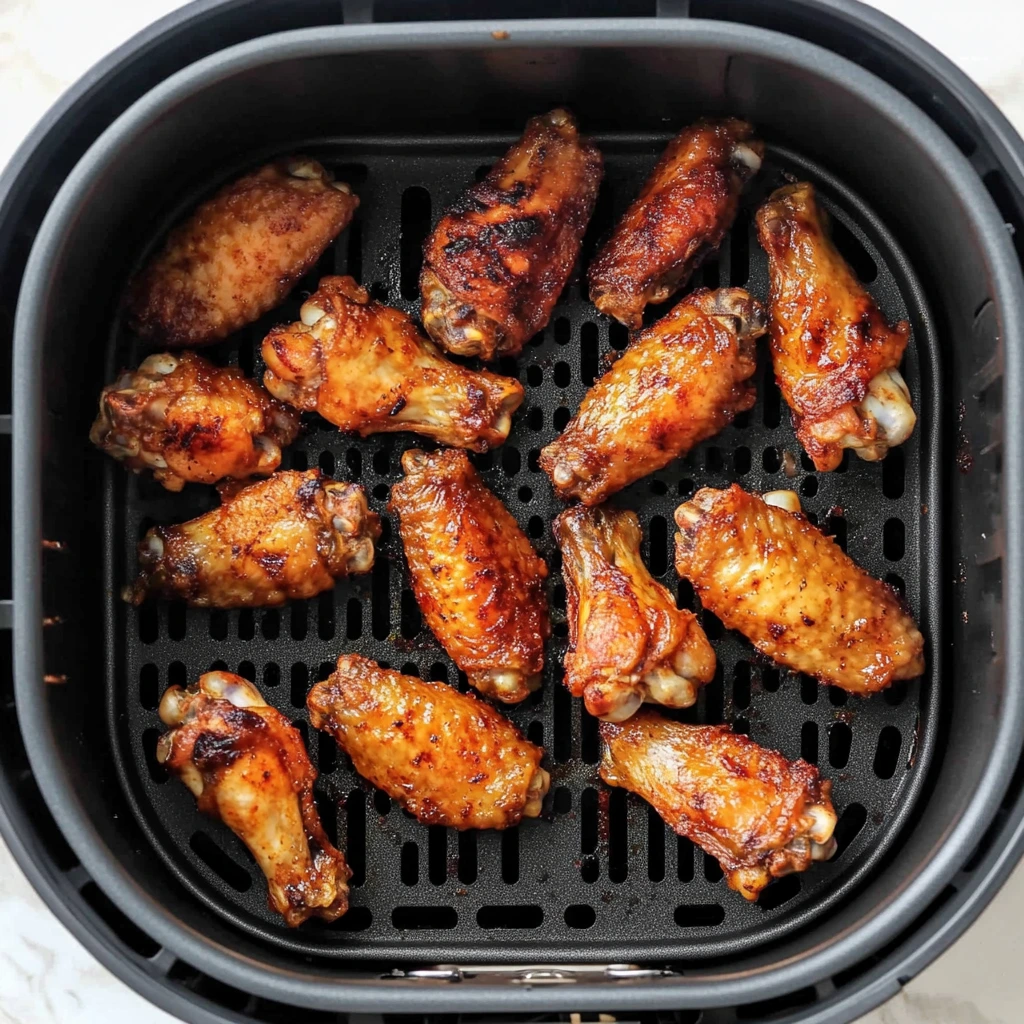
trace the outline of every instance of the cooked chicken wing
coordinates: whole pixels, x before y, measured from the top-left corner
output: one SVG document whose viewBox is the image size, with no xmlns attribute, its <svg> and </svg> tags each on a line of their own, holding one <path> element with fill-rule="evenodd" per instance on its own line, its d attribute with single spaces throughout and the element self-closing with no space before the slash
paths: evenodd
<svg viewBox="0 0 1024 1024">
<path fill-rule="evenodd" d="M 600 728 L 604 749 L 599 775 L 607 784 L 626 788 L 649 802 L 675 833 L 688 838 L 720 862 L 729 886 L 752 901 L 773 878 L 807 869 L 815 861 L 827 860 L 835 852 L 834 828 L 838 820 L 830 798 L 831 782 L 820 780 L 817 769 L 801 759 L 793 762 L 722 725 L 698 726 L 673 722 L 646 708 L 623 724 L 601 723 Z"/>
<path fill-rule="evenodd" d="M 380 518 L 368 508 L 365 494 L 359 485 L 332 481 L 317 470 L 283 472 L 235 490 L 221 486 L 223 504 L 196 519 L 177 525 L 152 527 L 138 546 L 140 573 L 132 586 L 125 588 L 123 599 L 137 605 L 150 596 L 182 600 L 195 607 L 227 608 L 281 605 L 288 600 L 305 599 L 332 588 L 336 579 L 371 569 L 374 558 L 374 540 L 380 536 Z"/>
<path fill-rule="evenodd" d="M 89 434 L 92 443 L 136 472 L 152 469 L 155 477 L 167 490 L 180 491 L 187 482 L 214 483 L 224 478 L 240 479 L 270 475 L 281 463 L 281 448 L 294 441 L 299 429 L 299 414 L 271 397 L 259 385 L 245 377 L 237 367 L 219 368 L 191 351 L 178 355 L 167 353 L 151 355 L 134 371 L 127 371 L 101 392 L 98 416 Z"/>
<path fill-rule="evenodd" d="M 519 702 L 540 685 L 545 640 L 551 630 L 543 584 L 548 569 L 505 506 L 485 485 L 463 451 L 447 450 L 430 453 L 411 449 L 401 457 L 405 477 L 391 488 L 390 510 L 397 514 L 413 590 L 426 621 L 459 668 L 467 674 L 470 684 L 487 695 L 506 702 Z"/>
<path fill-rule="evenodd" d="M 425 244 L 420 285 L 424 327 L 438 344 L 458 355 L 478 355 L 488 360 L 503 354 L 517 354 L 528 339 L 544 327 L 576 261 L 603 173 L 602 155 L 594 145 L 580 137 L 572 115 L 559 108 L 529 121 L 523 136 L 481 181 L 471 186 L 444 215 Z"/>
<path fill-rule="evenodd" d="M 641 190 L 591 265 L 588 273 L 590 297 L 598 309 L 632 328 L 640 328 L 645 305 L 664 301 L 683 285 L 705 257 L 717 249 L 736 216 L 739 195 L 747 181 L 760 169 L 765 144 L 754 136 L 751 124 L 731 118 L 718 121 L 701 121 L 683 130 L 669 145 Z"/>
<path fill-rule="evenodd" d="M 852 448 L 859 457 L 872 462 L 884 458 L 889 448 L 903 443 L 912 433 L 916 420 L 908 389 L 898 369 L 911 331 L 906 320 L 890 326 L 828 237 L 812 184 L 800 183 L 780 188 L 758 209 L 756 220 L 760 242 L 768 257 L 770 279 L 771 342 L 776 379 L 792 411 L 796 435 L 819 471 L 836 469 L 846 448 Z"/>
<path fill-rule="evenodd" d="M 183 782 L 196 798 L 201 811 L 224 822 L 247 845 L 267 879 L 270 908 L 283 915 L 286 923 L 294 928 L 313 915 L 333 922 L 348 909 L 348 880 L 351 873 L 343 856 L 326 837 L 314 800 L 313 786 L 318 774 L 311 764 L 298 731 L 284 715 L 267 705 L 253 683 L 227 672 L 209 672 L 186 690 L 174 685 L 165 692 L 160 704 L 160 718 L 171 729 L 158 740 L 156 758 Z"/>
<path fill-rule="evenodd" d="M 871 694 L 896 681 L 915 678 L 924 672 L 923 637 L 897 593 L 859 568 L 843 550 L 802 515 L 797 495 L 790 491 L 753 495 L 734 484 L 727 490 L 702 489 L 676 510 L 676 568 L 691 582 L 702 603 L 728 627 L 743 633 L 758 650 L 784 665 L 854 693 Z"/>
<path fill-rule="evenodd" d="M 127 300 L 130 326 L 141 335 L 167 347 L 197 346 L 216 341 L 251 322 L 282 302 L 297 280 L 310 270 L 331 241 L 348 225 L 359 203 L 347 184 L 334 181 L 320 164 L 304 156 L 275 161 L 224 187 L 171 232 L 165 246 L 130 284 Z"/>
<path fill-rule="evenodd" d="M 351 277 L 323 277 L 317 291 L 301 306 L 301 322 L 273 329 L 263 342 L 262 353 L 268 368 L 263 381 L 272 395 L 305 411 L 315 411 L 341 429 L 358 432 L 363 437 L 380 432 L 407 430 L 425 435 L 445 444 L 485 451 L 506 441 L 513 412 L 521 405 L 525 390 L 516 379 L 471 370 L 444 358 L 434 344 L 423 337 L 410 316 L 375 301 Z"/>
<path fill-rule="evenodd" d="M 538 463 L 551 479 L 559 498 L 578 498 L 586 505 L 598 504 L 614 492 L 664 466 L 731 422 L 737 413 L 754 406 L 755 388 L 746 382 L 756 369 L 755 340 L 766 331 L 762 306 L 740 288 L 714 290 L 700 289 L 683 299 L 669 314 L 634 337 L 621 357 L 588 392 L 561 436 L 542 450 Z"/>
<path fill-rule="evenodd" d="M 393 798 L 426 825 L 440 824 L 458 829 L 506 828 L 516 825 L 523 817 L 537 817 L 550 784 L 549 774 L 539 766 L 544 751 L 523 738 L 515 726 L 484 701 L 461 693 L 442 682 L 430 682 L 379 667 L 375 662 L 357 655 L 341 655 L 333 674 L 313 687 L 306 699 L 312 725 L 331 734 L 352 760 L 357 772 Z"/>
<path fill-rule="evenodd" d="M 698 687 L 712 680 L 716 665 L 715 654 L 693 612 L 678 609 L 671 594 L 649 574 L 640 557 L 641 530 L 635 513 L 605 506 L 591 509 L 578 504 L 558 515 L 552 527 L 562 552 L 570 641 L 565 660 L 565 682 L 573 696 L 583 697 L 589 714 L 618 723 L 632 716 L 644 701 L 682 708 L 695 704 Z"/>
</svg>

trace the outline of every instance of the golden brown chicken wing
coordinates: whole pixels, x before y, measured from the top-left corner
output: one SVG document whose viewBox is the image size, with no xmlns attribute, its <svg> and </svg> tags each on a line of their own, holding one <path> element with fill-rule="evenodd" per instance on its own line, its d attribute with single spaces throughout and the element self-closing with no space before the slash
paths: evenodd
<svg viewBox="0 0 1024 1024">
<path fill-rule="evenodd" d="M 681 709 L 695 704 L 698 687 L 712 680 L 717 665 L 714 652 L 693 612 L 678 609 L 671 594 L 649 574 L 640 557 L 641 530 L 635 513 L 605 506 L 589 509 L 578 504 L 557 516 L 552 529 L 561 547 L 566 590 L 569 645 L 565 660 L 565 683 L 573 696 L 583 697 L 589 714 L 618 723 L 631 717 L 645 700 Z"/>
<path fill-rule="evenodd" d="M 664 301 L 683 285 L 705 257 L 717 249 L 736 216 L 739 195 L 747 181 L 760 169 L 765 144 L 754 137 L 751 124 L 731 118 L 718 121 L 701 121 L 683 130 L 669 145 L 641 190 L 591 265 L 588 274 L 590 298 L 598 309 L 632 328 L 640 328 L 645 305 Z"/>
<path fill-rule="evenodd" d="M 137 605 L 150 596 L 182 600 L 195 607 L 227 608 L 281 605 L 288 600 L 305 599 L 332 588 L 336 579 L 371 569 L 374 558 L 374 540 L 380 536 L 380 518 L 368 508 L 364 491 L 358 484 L 331 481 L 317 470 L 281 472 L 235 491 L 222 487 L 223 502 L 218 508 L 181 525 L 152 527 L 138 546 L 140 573 L 132 586 L 125 588 L 124 599 Z"/>
<path fill-rule="evenodd" d="M 548 569 L 505 506 L 485 485 L 463 451 L 447 450 L 430 453 L 411 449 L 401 457 L 405 477 L 391 488 L 390 510 L 397 514 L 413 589 L 425 620 L 460 669 L 466 673 L 470 684 L 485 694 L 506 702 L 519 702 L 540 685 L 545 640 L 551 630 L 543 584 Z"/>
<path fill-rule="evenodd" d="M 676 568 L 691 582 L 702 603 L 728 627 L 743 633 L 758 650 L 784 665 L 854 693 L 871 694 L 896 681 L 915 678 L 924 672 L 923 637 L 899 597 L 886 585 L 865 573 L 838 545 L 800 514 L 799 499 L 793 491 L 774 492 L 763 496 L 751 494 L 734 484 L 727 490 L 702 489 L 676 510 Z"/>
<path fill-rule="evenodd" d="M 560 437 L 543 449 L 538 462 L 553 482 L 556 493 L 563 499 L 575 497 L 592 506 L 641 477 L 661 468 L 731 422 L 737 413 L 753 407 L 756 390 L 746 382 L 756 369 L 755 340 L 765 332 L 763 307 L 740 288 L 714 290 L 700 289 L 683 299 L 668 315 L 635 336 L 623 354 L 586 394 L 578 411 Z"/>
<path fill-rule="evenodd" d="M 304 156 L 275 161 L 224 187 L 171 232 L 164 247 L 130 284 L 127 300 L 130 326 L 142 336 L 166 347 L 198 346 L 219 340 L 281 303 L 298 279 L 311 269 L 328 245 L 349 223 L 359 203 L 347 184 L 334 181 L 320 164 Z"/>
<path fill-rule="evenodd" d="M 801 759 L 793 762 L 722 725 L 698 726 L 673 722 L 645 708 L 623 724 L 601 723 L 600 728 L 604 749 L 599 775 L 609 785 L 625 787 L 650 803 L 673 831 L 691 840 L 720 862 L 729 886 L 752 901 L 773 878 L 807 869 L 813 861 L 828 860 L 837 848 L 833 835 L 837 817 L 830 799 L 831 782 L 820 780 L 817 769 Z"/>
<path fill-rule="evenodd" d="M 295 440 L 299 429 L 298 413 L 270 397 L 262 387 L 245 377 L 237 367 L 220 368 L 190 351 L 178 355 L 167 353 L 150 355 L 135 372 L 127 371 L 101 392 L 98 416 L 89 434 L 94 444 L 137 473 L 152 468 L 155 477 L 167 490 L 180 491 L 187 482 L 214 483 L 224 478 L 240 479 L 270 475 L 281 463 L 281 448 Z"/>
<path fill-rule="evenodd" d="M 272 395 L 305 411 L 315 411 L 341 429 L 355 431 L 364 437 L 377 432 L 409 430 L 447 444 L 483 452 L 506 441 L 513 412 L 522 404 L 524 389 L 516 379 L 471 370 L 444 358 L 434 344 L 423 337 L 410 316 L 375 301 L 351 277 L 323 277 L 317 290 L 301 308 L 301 322 L 276 328 L 263 340 L 262 353 L 268 368 L 263 381 Z"/>
<path fill-rule="evenodd" d="M 539 766 L 544 751 L 523 738 L 515 726 L 484 701 L 461 693 L 442 682 L 426 681 L 379 667 L 375 662 L 357 655 L 341 655 L 333 674 L 313 687 L 306 699 L 312 725 L 331 734 L 352 760 L 357 772 L 397 801 L 423 823 L 463 829 L 504 828 L 516 825 L 523 817 L 537 817 L 550 784 L 549 774 Z"/>
<path fill-rule="evenodd" d="M 157 743 L 157 759 L 182 780 L 196 798 L 201 811 L 224 822 L 247 845 L 267 879 L 269 904 L 293 928 L 313 915 L 331 922 L 347 912 L 350 871 L 343 856 L 326 837 L 314 800 L 313 785 L 317 777 L 298 731 L 284 715 L 266 704 L 256 687 L 242 677 L 225 672 L 209 672 L 186 690 L 174 685 L 164 693 L 160 706 L 160 718 L 170 729 Z"/>
<path fill-rule="evenodd" d="M 873 462 L 884 457 L 890 447 L 903 443 L 912 433 L 916 420 L 908 389 L 898 369 L 911 331 L 906 320 L 890 326 L 828 237 L 812 184 L 800 183 L 779 189 L 758 209 L 756 220 L 760 242 L 768 257 L 770 280 L 771 343 L 776 379 L 792 411 L 796 435 L 819 471 L 836 469 L 846 448 L 852 448 L 859 457 Z"/>
<path fill-rule="evenodd" d="M 460 355 L 478 355 L 487 360 L 503 354 L 517 354 L 528 339 L 544 327 L 576 261 L 603 173 L 602 156 L 595 146 L 580 136 L 572 115 L 559 108 L 529 121 L 523 136 L 479 183 L 472 185 L 444 215 L 425 244 L 420 285 L 424 326 L 432 338 L 445 349 Z"/>
</svg>

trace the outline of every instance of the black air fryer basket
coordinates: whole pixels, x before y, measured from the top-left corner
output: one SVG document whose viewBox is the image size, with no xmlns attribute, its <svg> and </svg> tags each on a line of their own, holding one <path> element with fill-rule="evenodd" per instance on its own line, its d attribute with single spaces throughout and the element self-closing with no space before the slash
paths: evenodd
<svg viewBox="0 0 1024 1024">
<path fill-rule="evenodd" d="M 13 352 L 13 671 L 0 692 L 0 827 L 31 880 L 60 917 L 106 965 L 155 1002 L 189 1020 L 340 1020 L 345 1014 L 667 1010 L 681 1022 L 847 1021 L 889 996 L 968 926 L 1020 856 L 1022 804 L 1021 510 L 1021 433 L 1007 418 L 1023 395 L 1024 145 L 975 87 L 923 43 L 877 13 L 842 0 L 632 0 L 509 5 L 467 2 L 239 0 L 192 5 L 129 42 L 68 94 L 18 153 L 0 185 L 0 327 Z M 701 612 L 720 670 L 691 714 L 694 721 L 728 721 L 764 744 L 817 763 L 834 784 L 839 852 L 832 862 L 775 883 L 753 904 L 728 891 L 716 862 L 669 832 L 642 800 L 599 784 L 597 725 L 562 686 L 566 598 L 548 525 L 559 507 L 536 461 L 626 335 L 588 304 L 578 267 L 545 330 L 499 371 L 519 376 L 527 396 L 506 446 L 473 460 L 548 560 L 554 628 L 543 689 L 508 714 L 546 752 L 553 779 L 550 815 L 502 833 L 462 833 L 422 826 L 360 781 L 331 739 L 308 728 L 304 695 L 344 650 L 465 686 L 417 613 L 394 532 L 386 527 L 373 573 L 285 608 L 211 613 L 160 602 L 130 609 L 116 595 L 133 570 L 135 542 L 152 523 L 180 521 L 211 507 L 204 487 L 173 496 L 91 451 L 86 438 L 100 386 L 144 353 L 116 315 L 123 283 L 176 219 L 223 182 L 272 155 L 307 151 L 352 184 L 363 202 L 355 220 L 283 307 L 213 350 L 213 357 L 260 374 L 259 343 L 269 324 L 293 318 L 323 273 L 351 273 L 387 302 L 415 313 L 421 243 L 442 209 L 502 152 L 532 113 L 567 104 L 606 155 L 606 179 L 583 249 L 584 266 L 675 130 L 701 114 L 749 117 L 769 143 L 767 159 L 723 247 L 693 283 L 745 286 L 764 298 L 768 276 L 749 216 L 766 192 L 787 180 L 812 179 L 832 218 L 836 243 L 890 319 L 909 318 L 914 332 L 904 369 L 920 419 L 913 438 L 878 465 L 849 460 L 833 474 L 815 473 L 795 442 L 787 411 L 762 358 L 756 407 L 686 457 L 621 494 L 641 518 L 650 570 L 692 605 L 672 566 L 672 510 L 701 485 L 797 489 L 807 512 L 869 571 L 904 592 L 928 639 L 928 674 L 865 702 L 754 658 L 750 646 Z M 300 726 L 319 771 L 319 812 L 353 866 L 352 910 L 338 922 L 287 930 L 267 908 L 262 876 L 239 840 L 207 818 L 155 760 L 159 694 L 216 666 L 244 674 Z M 381 514 L 410 435 L 355 440 L 316 420 L 286 455 L 285 469 L 312 467 L 361 483 Z"/>
</svg>

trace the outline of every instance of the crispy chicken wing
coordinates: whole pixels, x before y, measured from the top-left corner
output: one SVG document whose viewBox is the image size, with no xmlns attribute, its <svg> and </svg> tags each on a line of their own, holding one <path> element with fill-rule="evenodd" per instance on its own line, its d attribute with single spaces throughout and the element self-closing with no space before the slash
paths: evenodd
<svg viewBox="0 0 1024 1024">
<path fill-rule="evenodd" d="M 676 510 L 676 568 L 691 582 L 702 603 L 728 627 L 743 633 L 758 650 L 784 665 L 854 693 L 871 694 L 896 681 L 915 678 L 924 672 L 923 638 L 907 608 L 888 586 L 864 573 L 838 545 L 800 514 L 799 499 L 793 491 L 775 492 L 763 496 L 751 494 L 734 484 L 727 490 L 702 489 Z"/>
<path fill-rule="evenodd" d="M 425 620 L 460 669 L 466 673 L 470 684 L 486 695 L 507 702 L 519 702 L 540 685 L 545 640 L 551 630 L 543 584 L 548 569 L 503 503 L 487 488 L 463 451 L 447 450 L 430 453 L 411 449 L 402 456 L 405 477 L 391 488 L 390 510 L 397 514 L 412 585 Z"/>
<path fill-rule="evenodd" d="M 701 121 L 683 130 L 669 145 L 641 190 L 591 265 L 588 274 L 590 298 L 598 309 L 632 328 L 640 328 L 645 305 L 664 301 L 683 285 L 706 256 L 716 250 L 735 219 L 740 194 L 746 182 L 760 169 L 765 144 L 754 137 L 751 124 L 731 118 L 718 121 Z"/>
<path fill-rule="evenodd" d="M 348 880 L 351 873 L 343 856 L 326 837 L 314 800 L 313 785 L 317 777 L 298 731 L 284 715 L 266 704 L 256 687 L 242 677 L 225 672 L 209 672 L 186 690 L 174 685 L 165 692 L 160 704 L 160 718 L 170 729 L 157 743 L 157 757 L 196 797 L 200 810 L 224 822 L 247 845 L 267 879 L 270 908 L 280 913 L 292 928 L 314 915 L 332 922 L 348 909 Z"/>
<path fill-rule="evenodd" d="M 812 184 L 799 183 L 776 190 L 755 215 L 760 242 L 767 253 L 771 286 L 771 342 L 776 379 L 792 411 L 796 435 L 819 471 L 836 469 L 846 448 L 852 448 L 860 458 L 874 462 L 884 457 L 890 447 L 903 443 L 912 433 L 916 420 L 908 389 L 898 369 L 911 331 L 906 320 L 890 326 L 828 237 Z"/>
<path fill-rule="evenodd" d="M 737 413 L 753 407 L 756 390 L 747 381 L 756 369 L 755 340 L 765 332 L 763 307 L 740 288 L 714 290 L 700 289 L 683 299 L 669 314 L 634 337 L 623 354 L 586 394 L 578 411 L 560 437 L 542 450 L 539 462 L 562 499 L 574 497 L 591 506 L 638 479 L 661 468 L 731 422 Z"/>
<path fill-rule="evenodd" d="M 294 441 L 299 429 L 298 413 L 272 398 L 236 367 L 219 368 L 191 351 L 178 355 L 167 353 L 150 355 L 135 371 L 127 371 L 101 392 L 98 416 L 89 434 L 94 444 L 137 473 L 152 468 L 155 477 L 167 490 L 180 491 L 187 482 L 213 483 L 226 478 L 240 479 L 270 475 L 281 463 L 281 448 Z"/>
<path fill-rule="evenodd" d="M 641 530 L 635 513 L 605 506 L 591 509 L 577 504 L 557 517 L 552 528 L 562 550 L 570 644 L 565 658 L 565 682 L 573 696 L 583 697 L 589 714 L 610 721 L 621 722 L 633 715 L 644 701 L 682 708 L 695 704 L 698 687 L 712 680 L 716 665 L 715 654 L 693 612 L 678 609 L 670 593 L 649 574 L 640 557 Z"/>
<path fill-rule="evenodd" d="M 773 878 L 807 869 L 813 861 L 828 860 L 837 848 L 833 835 L 837 819 L 830 797 L 831 782 L 820 780 L 817 769 L 801 759 L 793 762 L 722 725 L 698 726 L 673 722 L 646 708 L 623 724 L 601 723 L 600 728 L 604 749 L 599 775 L 607 784 L 625 787 L 650 803 L 675 833 L 688 838 L 720 862 L 729 886 L 752 901 Z"/>
<path fill-rule="evenodd" d="M 445 359 L 433 343 L 424 338 L 408 315 L 377 302 L 350 277 L 323 277 L 317 290 L 301 308 L 301 322 L 273 329 L 263 342 L 262 353 L 268 368 L 263 381 L 272 395 L 305 411 L 315 411 L 343 430 L 357 431 L 363 437 L 379 432 L 409 430 L 453 446 L 485 451 L 506 441 L 513 413 L 523 401 L 524 390 L 519 381 L 484 371 L 476 372 Z"/>
<path fill-rule="evenodd" d="M 523 817 L 537 817 L 550 784 L 549 774 L 539 766 L 544 751 L 523 738 L 515 726 L 484 701 L 461 693 L 442 682 L 430 682 L 379 667 L 375 662 L 357 655 L 341 655 L 333 675 L 315 685 L 306 699 L 312 725 L 333 735 L 361 775 L 396 800 L 423 823 L 465 829 L 504 828 L 516 825 Z"/>
<path fill-rule="evenodd" d="M 478 355 L 487 360 L 503 354 L 517 354 L 528 339 L 544 327 L 576 261 L 603 174 L 602 156 L 594 145 L 580 137 L 572 115 L 559 108 L 529 121 L 523 136 L 479 183 L 472 185 L 444 215 L 425 244 L 420 284 L 424 325 L 431 337 L 447 350 L 460 355 Z"/>
<path fill-rule="evenodd" d="M 368 508 L 365 494 L 359 485 L 329 480 L 316 469 L 304 472 L 286 471 L 234 491 L 222 487 L 223 504 L 196 519 L 178 525 L 152 527 L 138 546 L 140 573 L 132 586 L 125 588 L 124 599 L 138 605 L 149 596 L 183 600 L 195 607 L 227 608 L 281 605 L 288 600 L 305 599 L 332 588 L 336 579 L 371 569 L 374 558 L 374 540 L 380 536 L 380 518 Z"/>
<path fill-rule="evenodd" d="M 130 284 L 127 300 L 130 326 L 141 335 L 165 347 L 196 346 L 216 341 L 255 320 L 282 301 L 299 278 L 310 270 L 331 241 L 348 225 L 359 203 L 347 184 L 334 181 L 320 164 L 302 156 L 272 162 L 223 188 L 172 231 L 164 247 Z"/>
</svg>

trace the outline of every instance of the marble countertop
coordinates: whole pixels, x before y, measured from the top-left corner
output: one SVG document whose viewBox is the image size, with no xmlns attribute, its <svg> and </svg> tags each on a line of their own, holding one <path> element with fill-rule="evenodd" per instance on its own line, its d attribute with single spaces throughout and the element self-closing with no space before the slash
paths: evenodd
<svg viewBox="0 0 1024 1024">
<path fill-rule="evenodd" d="M 102 967 L 70 935 L 36 895 L 0 841 L 0 1024 L 170 1024 L 175 1019 L 145 1002 Z M 4 163 L 44 111 L 62 91 L 109 50 L 152 21 L 178 6 L 175 0 L 104 0 L 99 6 L 79 0 L 0 0 L 0 166 Z M 1024 992 L 1024 978 L 1018 975 L 1024 942 L 1024 869 L 1022 865 L 967 935 L 886 1005 L 863 1018 L 858 1024 L 1015 1024 L 1024 1018 L 1020 1008 Z M 879 0 L 873 4 L 906 24 L 954 60 L 983 87 L 1024 134 L 1024 62 L 1019 41 L 1024 37 L 1024 4 L 1019 0 L 973 0 L 966 18 L 964 0 Z"/>
</svg>

